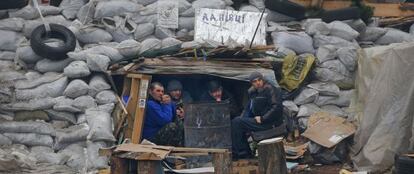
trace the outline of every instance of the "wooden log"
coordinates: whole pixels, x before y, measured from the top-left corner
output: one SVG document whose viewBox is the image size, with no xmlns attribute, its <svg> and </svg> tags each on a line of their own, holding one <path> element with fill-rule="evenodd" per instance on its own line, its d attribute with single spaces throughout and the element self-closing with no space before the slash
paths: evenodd
<svg viewBox="0 0 414 174">
<path fill-rule="evenodd" d="M 126 159 L 120 158 L 115 156 L 111 156 L 110 161 L 111 165 L 110 166 L 110 173 L 113 174 L 124 174 L 128 173 L 128 160 Z"/>
<path fill-rule="evenodd" d="M 259 167 L 259 172 L 262 174 L 287 174 L 287 170 L 283 140 L 282 138 L 272 138 L 274 139 L 270 139 L 264 140 L 258 143 L 258 147 Z"/>
<path fill-rule="evenodd" d="M 214 171 L 215 174 L 228 174 L 232 173 L 232 164 L 231 153 L 229 152 L 226 152 L 222 153 L 213 153 L 213 157 Z"/>
<path fill-rule="evenodd" d="M 163 168 L 161 164 L 161 161 L 151 160 L 153 161 L 147 160 L 140 160 L 138 161 L 137 172 L 139 174 L 164 174 Z"/>
</svg>

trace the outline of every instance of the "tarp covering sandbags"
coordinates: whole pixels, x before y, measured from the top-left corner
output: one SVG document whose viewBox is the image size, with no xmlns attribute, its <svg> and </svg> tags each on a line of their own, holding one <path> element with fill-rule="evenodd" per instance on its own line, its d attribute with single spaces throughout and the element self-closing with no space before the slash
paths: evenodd
<svg viewBox="0 0 414 174">
<path fill-rule="evenodd" d="M 362 170 L 374 172 L 384 171 L 392 166 L 394 162 L 394 154 L 414 149 L 414 138 L 413 134 L 414 122 L 414 108 L 412 107 L 414 100 L 414 68 L 414 60 L 412 56 L 414 53 L 414 43 L 403 43 L 401 44 L 394 44 L 387 46 L 367 48 L 362 50 L 359 58 L 358 67 L 359 72 L 357 76 L 358 100 L 359 108 L 365 108 L 361 110 L 360 121 L 360 125 L 354 139 L 356 144 L 352 147 L 353 153 L 353 162 L 358 170 Z"/>
</svg>

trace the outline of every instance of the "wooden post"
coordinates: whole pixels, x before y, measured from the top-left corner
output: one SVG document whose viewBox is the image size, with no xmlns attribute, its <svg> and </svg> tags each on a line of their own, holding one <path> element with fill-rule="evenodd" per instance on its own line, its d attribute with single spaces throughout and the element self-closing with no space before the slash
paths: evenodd
<svg viewBox="0 0 414 174">
<path fill-rule="evenodd" d="M 137 173 L 140 174 L 164 174 L 163 168 L 161 164 L 161 161 L 151 160 L 139 160 L 138 162 Z"/>
<path fill-rule="evenodd" d="M 120 158 L 113 156 L 111 156 L 110 161 L 111 165 L 110 168 L 111 174 L 124 174 L 128 173 L 128 161 L 129 160 Z"/>
<path fill-rule="evenodd" d="M 127 110 L 128 112 L 127 119 L 126 119 L 128 124 L 125 133 L 125 138 L 132 138 L 133 124 L 134 121 L 133 116 L 135 115 L 135 111 L 137 106 L 138 96 L 138 92 L 139 80 L 135 78 L 131 78 L 131 83 L 128 102 L 127 105 Z"/>
<path fill-rule="evenodd" d="M 259 167 L 259 172 L 262 174 L 287 174 L 287 169 L 285 157 L 285 153 L 283 143 L 283 139 L 281 138 L 272 138 L 274 139 L 270 139 L 264 140 L 258 143 L 258 147 Z"/>
<path fill-rule="evenodd" d="M 225 152 L 223 153 L 213 153 L 213 161 L 215 174 L 231 174 L 232 172 L 232 162 L 231 153 L 229 152 Z"/>
<path fill-rule="evenodd" d="M 132 135 L 131 140 L 132 138 L 132 143 L 137 144 L 141 142 L 139 142 L 141 139 L 143 126 L 145 110 L 147 99 L 148 93 L 148 89 L 151 77 L 149 76 L 143 75 L 141 79 L 140 78 L 140 83 L 138 93 L 138 102 L 135 104 L 137 105 L 135 111 L 134 123 Z"/>
</svg>

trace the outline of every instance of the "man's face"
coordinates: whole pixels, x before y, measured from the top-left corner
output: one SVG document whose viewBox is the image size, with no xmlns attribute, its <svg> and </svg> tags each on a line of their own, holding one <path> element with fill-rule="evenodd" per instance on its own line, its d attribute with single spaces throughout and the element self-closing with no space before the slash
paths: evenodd
<svg viewBox="0 0 414 174">
<path fill-rule="evenodd" d="M 170 91 L 170 93 L 169 93 L 171 97 L 175 100 L 179 100 L 181 98 L 182 92 L 181 90 L 172 90 L 174 91 Z"/>
<path fill-rule="evenodd" d="M 217 90 L 210 92 L 210 94 L 214 99 L 215 97 L 216 101 L 221 101 L 222 95 L 222 89 L 217 89 Z"/>
<path fill-rule="evenodd" d="M 259 78 L 254 79 L 252 82 L 251 80 L 252 86 L 256 89 L 258 89 L 263 88 L 264 84 L 264 83 L 263 79 Z"/>
<path fill-rule="evenodd" d="M 160 101 L 162 100 L 162 96 L 164 95 L 164 88 L 161 86 L 156 85 L 155 88 L 150 91 L 150 94 L 155 100 Z"/>
</svg>

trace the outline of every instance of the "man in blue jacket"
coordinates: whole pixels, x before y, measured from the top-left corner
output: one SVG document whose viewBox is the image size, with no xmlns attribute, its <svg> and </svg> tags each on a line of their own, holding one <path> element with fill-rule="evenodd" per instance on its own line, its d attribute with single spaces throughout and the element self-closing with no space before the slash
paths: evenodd
<svg viewBox="0 0 414 174">
<path fill-rule="evenodd" d="M 143 138 L 151 141 L 159 145 L 163 145 L 182 146 L 183 142 L 183 127 L 177 125 L 175 121 L 177 116 L 175 104 L 171 103 L 171 98 L 167 95 L 164 94 L 164 88 L 162 84 L 158 82 L 153 82 L 150 86 L 149 97 L 146 108 L 143 132 Z"/>
</svg>

